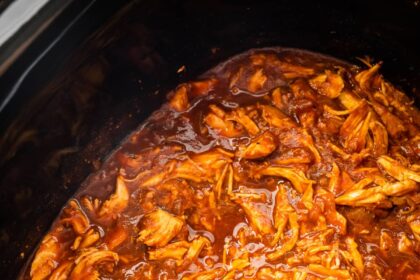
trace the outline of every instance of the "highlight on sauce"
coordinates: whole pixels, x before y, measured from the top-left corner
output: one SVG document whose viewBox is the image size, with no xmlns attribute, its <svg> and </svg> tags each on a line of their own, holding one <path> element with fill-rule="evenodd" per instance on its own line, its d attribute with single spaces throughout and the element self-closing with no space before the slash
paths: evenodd
<svg viewBox="0 0 420 280">
<path fill-rule="evenodd" d="M 206 73 L 197 80 L 182 84 L 168 94 L 168 101 L 143 124 L 112 154 L 99 171 L 89 177 L 76 195 L 68 202 L 39 246 L 23 277 L 27 279 L 183 279 L 187 280 L 228 279 L 420 279 L 420 163 L 420 113 L 407 96 L 388 82 L 379 74 L 380 64 L 372 65 L 366 60 L 367 70 L 331 58 L 307 52 L 287 49 L 263 49 L 250 51 L 233 58 Z"/>
</svg>

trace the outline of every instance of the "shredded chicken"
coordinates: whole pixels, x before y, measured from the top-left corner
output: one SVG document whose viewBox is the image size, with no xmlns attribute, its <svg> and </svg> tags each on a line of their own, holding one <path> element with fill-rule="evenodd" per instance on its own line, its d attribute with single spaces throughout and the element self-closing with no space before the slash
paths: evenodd
<svg viewBox="0 0 420 280">
<path fill-rule="evenodd" d="M 260 68 L 255 71 L 255 73 L 250 77 L 249 81 L 248 88 L 251 92 L 256 92 L 262 89 L 262 88 L 267 80 L 267 78 L 264 73 L 262 68 Z"/>
<path fill-rule="evenodd" d="M 245 197 L 238 197 L 236 200 L 238 204 L 240 204 L 250 222 L 250 225 L 260 234 L 273 234 L 274 230 L 271 220 L 271 218 L 267 215 L 267 211 L 265 203 L 261 203 L 250 201 L 250 198 Z"/>
<path fill-rule="evenodd" d="M 286 115 L 276 108 L 272 106 L 266 105 L 260 105 L 259 108 L 260 108 L 262 112 L 262 116 L 267 123 L 271 126 L 282 129 L 288 129 L 296 127 L 297 125 L 295 122 Z"/>
<path fill-rule="evenodd" d="M 403 121 L 393 114 L 385 107 L 377 102 L 372 101 L 372 106 L 375 111 L 380 117 L 387 130 L 389 135 L 394 138 L 397 138 L 404 134 L 407 130 L 407 128 Z"/>
<path fill-rule="evenodd" d="M 58 240 L 55 236 L 51 235 L 46 235 L 44 238 L 36 254 L 32 263 L 31 268 L 30 274 L 31 278 L 35 280 L 39 280 L 46 279 L 53 271 L 56 268 L 58 259 L 60 254 L 60 246 Z"/>
<path fill-rule="evenodd" d="M 310 85 L 315 89 L 319 91 L 319 93 L 326 96 L 330 98 L 335 98 L 339 96 L 344 87 L 344 82 L 342 77 L 341 76 L 334 73 L 329 70 L 326 70 L 325 73 L 321 74 L 316 77 L 309 80 Z"/>
<path fill-rule="evenodd" d="M 296 51 L 267 49 L 258 50 L 236 57 L 201 76 L 198 80 L 181 84 L 168 94 L 168 102 L 124 142 L 96 173 L 89 177 L 81 191 L 67 203 L 49 232 L 41 242 L 24 277 L 30 279 L 187 279 L 211 280 L 260 279 L 266 280 L 365 279 L 420 279 L 420 114 L 407 96 L 385 80 L 379 73 L 380 64 L 373 65 L 368 59 L 361 60 L 369 67 L 365 70 L 326 58 Z"/>
<path fill-rule="evenodd" d="M 149 260 L 157 260 L 170 259 L 181 260 L 184 256 L 188 250 L 189 244 L 188 242 L 184 241 L 180 241 L 173 243 L 169 244 L 164 247 L 153 250 L 148 251 L 149 256 Z"/>
<path fill-rule="evenodd" d="M 403 181 L 409 179 L 417 182 L 420 183 L 420 174 L 403 166 L 398 161 L 391 158 L 387 156 L 382 156 L 378 158 L 378 163 L 386 172 L 387 173 L 396 179 L 400 181 Z"/>
<path fill-rule="evenodd" d="M 277 147 L 275 136 L 271 132 L 265 132 L 254 140 L 247 146 L 239 146 L 239 150 L 236 154 L 237 157 L 248 159 L 256 159 L 265 157 L 271 154 Z"/>
<path fill-rule="evenodd" d="M 243 134 L 243 127 L 236 124 L 231 120 L 227 119 L 228 115 L 222 109 L 215 105 L 209 106 L 211 111 L 204 119 L 205 123 L 210 127 L 222 135 L 228 137 L 237 137 Z"/>
<path fill-rule="evenodd" d="M 60 220 L 62 221 L 60 222 L 66 225 L 71 225 L 75 233 L 80 234 L 78 235 L 85 233 L 88 229 L 90 225 L 89 221 L 86 215 L 80 207 L 79 203 L 75 200 L 71 200 L 68 205 L 63 211 L 64 218 Z"/>
<path fill-rule="evenodd" d="M 64 280 L 69 278 L 70 274 L 73 269 L 74 265 L 74 263 L 70 261 L 66 261 L 61 264 L 60 265 L 57 269 L 55 269 L 53 273 L 50 275 L 49 280 Z"/>
<path fill-rule="evenodd" d="M 114 194 L 112 194 L 108 200 L 103 203 L 100 210 L 99 211 L 99 216 L 111 215 L 115 215 L 121 213 L 127 207 L 129 198 L 129 193 L 125 184 L 124 180 L 122 176 L 118 176 L 117 179 L 116 188 Z"/>
<path fill-rule="evenodd" d="M 138 240 L 143 242 L 149 246 L 155 246 L 160 247 L 164 246 L 176 236 L 180 231 L 184 225 L 184 221 L 180 218 L 176 217 L 165 211 L 161 209 L 158 209 L 153 212 L 145 216 L 143 220 L 143 228 L 140 232 Z"/>
<path fill-rule="evenodd" d="M 302 171 L 295 170 L 291 168 L 276 167 L 272 166 L 274 167 L 269 166 L 258 171 L 255 175 L 258 178 L 263 175 L 268 176 L 277 176 L 282 177 L 287 179 L 292 183 L 294 187 L 298 192 L 303 193 L 306 189 L 312 185 L 312 181 L 307 179 L 305 175 Z"/>
<path fill-rule="evenodd" d="M 371 115 L 368 106 L 366 102 L 361 102 L 357 108 L 353 110 L 346 120 L 342 126 L 340 130 L 340 136 L 342 139 L 344 148 L 351 153 L 355 152 L 359 152 L 365 147 L 366 141 L 366 137 L 368 132 Z"/>
<path fill-rule="evenodd" d="M 375 156 L 380 156 L 386 154 L 388 150 L 388 133 L 386 129 L 381 123 L 377 121 L 374 121 L 370 123 L 369 128 L 372 133 L 373 137 L 373 145 L 372 150 Z"/>
<path fill-rule="evenodd" d="M 278 247 L 275 251 L 268 254 L 267 253 L 267 258 L 271 261 L 277 260 L 277 259 L 281 257 L 286 253 L 293 249 L 299 237 L 299 229 L 298 218 L 296 213 L 292 213 L 288 215 L 288 220 L 290 228 L 292 232 L 290 237 Z"/>
<path fill-rule="evenodd" d="M 362 101 L 361 99 L 351 92 L 343 90 L 339 96 L 340 103 L 348 110 L 353 110 L 359 106 Z"/>
<path fill-rule="evenodd" d="M 114 252 L 105 250 L 101 250 L 90 248 L 82 252 L 74 261 L 75 265 L 70 275 L 69 279 L 86 280 L 95 280 L 99 278 L 100 274 L 98 270 L 101 267 L 106 267 L 112 271 L 113 267 L 118 263 L 119 259 L 118 255 Z"/>
<path fill-rule="evenodd" d="M 187 86 L 183 85 L 183 86 L 178 87 L 169 102 L 170 106 L 174 109 L 179 112 L 187 110 L 189 107 L 188 91 Z"/>
<path fill-rule="evenodd" d="M 228 114 L 227 116 L 227 120 L 232 121 L 234 121 L 242 125 L 247 130 L 250 135 L 257 135 L 260 131 L 258 127 L 250 117 L 248 116 L 246 111 L 242 109 L 237 109 Z"/>
</svg>

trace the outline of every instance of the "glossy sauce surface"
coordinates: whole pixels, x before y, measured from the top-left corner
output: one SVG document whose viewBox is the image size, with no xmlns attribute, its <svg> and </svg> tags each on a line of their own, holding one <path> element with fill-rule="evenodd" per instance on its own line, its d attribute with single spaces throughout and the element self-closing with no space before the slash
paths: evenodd
<svg viewBox="0 0 420 280">
<path fill-rule="evenodd" d="M 99 171 L 89 177 L 76 195 L 66 206 L 42 242 L 25 276 L 34 279 L 420 279 L 420 215 L 419 209 L 420 155 L 419 112 L 405 95 L 383 79 L 378 72 L 380 65 L 370 65 L 364 70 L 331 58 L 297 50 L 267 49 L 251 51 L 226 61 L 196 80 L 179 86 L 168 94 L 168 102 L 157 111 L 112 154 Z"/>
</svg>

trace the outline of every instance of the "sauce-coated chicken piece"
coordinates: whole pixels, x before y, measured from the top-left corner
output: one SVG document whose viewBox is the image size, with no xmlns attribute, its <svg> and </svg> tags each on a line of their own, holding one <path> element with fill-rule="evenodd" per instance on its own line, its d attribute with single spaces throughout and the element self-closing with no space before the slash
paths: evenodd
<svg viewBox="0 0 420 280">
<path fill-rule="evenodd" d="M 187 87 L 184 85 L 177 88 L 169 102 L 169 105 L 174 109 L 179 112 L 181 112 L 186 110 L 190 107 L 187 90 Z"/>
<path fill-rule="evenodd" d="M 101 207 L 98 214 L 99 216 L 103 216 L 107 215 L 109 216 L 118 214 L 125 210 L 128 204 L 129 197 L 129 193 L 123 178 L 121 177 L 123 176 L 118 176 L 117 179 L 115 192 L 111 195 L 109 199 L 104 202 Z"/>
<path fill-rule="evenodd" d="M 59 257 L 60 251 L 60 246 L 56 237 L 50 234 L 45 236 L 36 254 L 32 263 L 31 268 L 30 274 L 31 278 L 35 280 L 39 280 L 46 279 L 53 271 L 57 266 L 57 261 Z"/>
<path fill-rule="evenodd" d="M 90 248 L 82 252 L 74 261 L 75 265 L 69 277 L 70 279 L 81 280 L 95 280 L 99 278 L 101 274 L 98 270 L 100 268 L 112 272 L 114 266 L 118 263 L 119 259 L 118 255 L 114 252 L 106 250 L 101 250 Z"/>
<path fill-rule="evenodd" d="M 180 260 L 182 259 L 188 250 L 189 244 L 188 242 L 184 241 L 179 241 L 167 245 L 163 247 L 148 251 L 149 256 L 149 260 L 155 260 L 153 261 L 160 260 L 169 259 Z"/>
<path fill-rule="evenodd" d="M 147 214 L 142 221 L 143 226 L 139 234 L 138 240 L 139 240 L 150 246 L 162 247 L 169 243 L 181 230 L 185 223 L 183 220 L 161 209 L 157 209 L 151 213 Z"/>
<path fill-rule="evenodd" d="M 273 234 L 274 230 L 271 219 L 268 214 L 267 208 L 266 204 L 262 202 L 252 201 L 252 199 L 245 197 L 237 197 L 236 201 L 243 209 L 246 215 L 249 220 L 250 224 L 258 234 L 264 235 L 267 234 Z"/>
<path fill-rule="evenodd" d="M 74 232 L 78 234 L 82 234 L 86 232 L 88 229 L 90 225 L 90 223 L 86 215 L 81 208 L 79 204 L 76 200 L 71 200 L 66 208 L 64 208 L 63 212 L 63 216 L 65 216 L 61 219 L 61 223 L 65 225 L 69 225 L 73 228 Z"/>
<path fill-rule="evenodd" d="M 248 146 L 239 146 L 236 156 L 241 158 L 250 159 L 256 159 L 265 157 L 269 155 L 277 148 L 277 144 L 275 136 L 271 132 L 266 131 L 258 137 L 253 140 Z"/>
<path fill-rule="evenodd" d="M 329 70 L 326 70 L 325 73 L 321 74 L 314 78 L 310 80 L 309 81 L 310 85 L 315 89 L 319 91 L 319 93 L 326 96 L 330 98 L 335 98 L 339 96 L 344 87 L 344 83 L 343 79 L 340 75 L 336 74 Z"/>
<path fill-rule="evenodd" d="M 390 175 L 396 179 L 400 181 L 403 181 L 407 179 L 413 180 L 419 183 L 420 183 L 420 174 L 403 166 L 397 161 L 387 156 L 382 156 L 378 158 L 378 164 Z"/>
<path fill-rule="evenodd" d="M 211 112 L 204 118 L 204 122 L 213 129 L 217 132 L 224 136 L 229 137 L 237 137 L 243 134 L 243 127 L 239 125 L 239 126 L 232 121 L 227 119 L 227 114 L 222 109 L 215 105 L 211 105 L 209 108 Z"/>
<path fill-rule="evenodd" d="M 262 89 L 264 85 L 267 80 L 267 78 L 264 73 L 262 68 L 260 68 L 255 71 L 255 73 L 250 77 L 249 81 L 248 86 L 249 91 L 254 92 L 256 92 Z"/>
<path fill-rule="evenodd" d="M 254 175 L 258 178 L 262 176 L 275 176 L 282 177 L 287 179 L 292 183 L 294 187 L 298 192 L 303 193 L 308 187 L 312 185 L 312 181 L 308 180 L 303 172 L 299 170 L 296 170 L 292 168 L 286 168 L 282 167 L 268 166 L 270 167 L 262 168 L 263 169 L 256 171 L 258 172 Z"/>
</svg>

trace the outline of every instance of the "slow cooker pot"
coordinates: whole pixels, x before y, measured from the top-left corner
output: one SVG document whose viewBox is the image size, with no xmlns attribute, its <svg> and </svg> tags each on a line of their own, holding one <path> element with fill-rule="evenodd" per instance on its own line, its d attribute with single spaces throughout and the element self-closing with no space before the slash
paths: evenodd
<svg viewBox="0 0 420 280">
<path fill-rule="evenodd" d="M 306 49 L 327 54 L 355 63 L 362 57 L 369 56 L 375 61 L 384 61 L 383 72 L 386 78 L 401 88 L 418 103 L 420 83 L 419 29 L 420 23 L 420 6 L 417 1 L 311 1 L 305 2 L 283 1 L 84 1 L 73 0 L 48 3 L 0 49 L 0 87 L 1 92 L 0 131 L 0 274 L 4 280 L 16 278 L 41 238 L 64 204 L 89 174 L 100 167 L 101 163 L 123 138 L 164 101 L 166 90 L 197 75 L 233 54 L 255 47 L 280 46 Z M 0 9 L 6 9 L 10 2 L 4 0 Z"/>
</svg>

